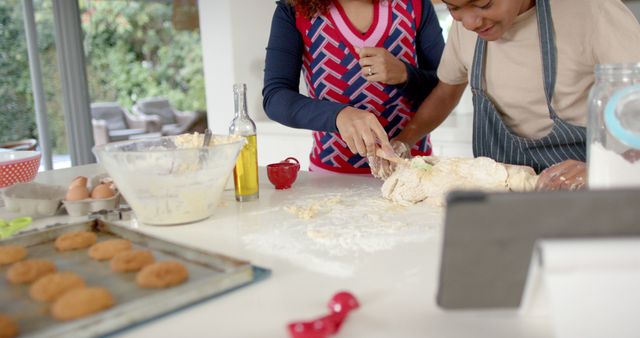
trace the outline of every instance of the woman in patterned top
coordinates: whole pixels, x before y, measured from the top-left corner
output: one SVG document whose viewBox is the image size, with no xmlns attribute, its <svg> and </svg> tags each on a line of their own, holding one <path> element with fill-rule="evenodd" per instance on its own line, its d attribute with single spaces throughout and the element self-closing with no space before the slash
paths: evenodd
<svg viewBox="0 0 640 338">
<path fill-rule="evenodd" d="M 263 95 L 263 107 L 270 118 L 287 126 L 313 130 L 313 146 L 310 156 L 310 170 L 357 174 L 367 174 L 380 170 L 367 157 L 373 158 L 377 146 L 415 155 L 427 155 L 432 153 L 428 135 L 424 135 L 407 146 L 400 142 L 389 142 L 389 138 L 395 137 L 413 117 L 415 110 L 438 81 L 436 72 L 444 46 L 441 29 L 430 0 L 291 0 L 278 2 L 273 18 L 267 51 Z M 298 93 L 301 69 L 308 89 L 308 97 Z"/>
</svg>

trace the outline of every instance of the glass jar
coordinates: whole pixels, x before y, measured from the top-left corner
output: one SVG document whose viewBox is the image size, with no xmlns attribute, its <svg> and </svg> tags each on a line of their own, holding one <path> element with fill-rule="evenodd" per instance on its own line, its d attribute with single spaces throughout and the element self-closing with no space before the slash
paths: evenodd
<svg viewBox="0 0 640 338">
<path fill-rule="evenodd" d="M 612 129 L 612 125 L 607 126 L 604 118 L 608 109 L 610 116 L 614 116 L 616 121 L 622 122 L 628 132 L 633 133 L 634 126 L 629 124 L 629 120 L 633 120 L 632 105 L 628 104 L 624 107 L 619 105 L 625 100 L 629 102 L 632 86 L 640 84 L 640 64 L 611 64 L 597 65 L 595 69 L 595 83 L 591 90 L 589 97 L 588 126 L 587 130 L 588 142 L 587 148 L 588 152 L 588 187 L 597 189 L 636 186 L 640 186 L 640 162 L 637 157 L 639 151 L 622 139 L 619 129 Z M 610 102 L 612 97 L 616 97 L 615 102 Z M 626 95 L 622 94 L 626 90 Z M 624 116 L 620 115 L 621 111 Z"/>
</svg>

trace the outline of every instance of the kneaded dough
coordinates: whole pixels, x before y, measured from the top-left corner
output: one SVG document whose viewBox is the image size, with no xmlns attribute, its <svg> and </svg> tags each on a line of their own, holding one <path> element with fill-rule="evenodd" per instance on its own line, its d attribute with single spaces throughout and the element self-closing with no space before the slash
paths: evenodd
<svg viewBox="0 0 640 338">
<path fill-rule="evenodd" d="M 382 187 L 382 193 L 383 197 L 400 204 L 408 205 L 427 200 L 432 203 L 440 206 L 444 205 L 444 198 L 449 191 L 456 190 L 512 191 L 524 191 L 533 190 L 537 178 L 534 171 L 529 167 L 505 165 L 486 157 L 466 158 L 414 157 L 408 165 L 399 165 L 396 170 L 384 183 Z"/>
<path fill-rule="evenodd" d="M 536 185 L 538 177 L 535 172 L 533 168 L 527 166 L 511 165 L 505 164 L 508 173 L 507 186 L 510 191 L 519 191 L 517 192 L 531 191 L 535 190 Z"/>
</svg>

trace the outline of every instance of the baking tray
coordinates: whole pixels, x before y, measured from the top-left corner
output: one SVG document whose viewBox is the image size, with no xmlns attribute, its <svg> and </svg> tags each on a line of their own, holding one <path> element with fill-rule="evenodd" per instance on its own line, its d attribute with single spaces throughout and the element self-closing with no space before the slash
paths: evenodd
<svg viewBox="0 0 640 338">
<path fill-rule="evenodd" d="M 58 271 L 68 271 L 76 273 L 84 278 L 88 286 L 106 287 L 115 298 L 116 304 L 112 308 L 91 316 L 72 321 L 63 322 L 51 318 L 49 310 L 50 304 L 34 301 L 29 296 L 29 285 L 14 285 L 9 283 L 5 277 L 8 266 L 0 267 L 0 312 L 8 314 L 17 321 L 20 329 L 20 337 L 87 337 L 107 334 L 151 319 L 186 306 L 240 287 L 265 278 L 269 275 L 269 270 L 253 266 L 248 262 L 219 254 L 207 252 L 176 244 L 131 230 L 127 228 L 99 220 L 87 222 L 57 226 L 40 231 L 19 235 L 7 240 L 0 241 L 0 245 L 15 244 L 26 246 L 29 252 L 28 258 L 46 258 L 54 261 Z M 136 273 L 120 273 L 112 272 L 108 261 L 95 261 L 88 256 L 87 249 L 65 252 L 57 252 L 53 243 L 58 236 L 68 232 L 81 230 L 89 230 L 97 233 L 99 241 L 115 238 L 123 238 L 131 241 L 135 249 L 147 249 L 152 251 L 157 261 L 170 259 L 180 261 L 189 271 L 189 278 L 185 283 L 166 289 L 145 289 L 138 287 L 135 281 Z"/>
</svg>

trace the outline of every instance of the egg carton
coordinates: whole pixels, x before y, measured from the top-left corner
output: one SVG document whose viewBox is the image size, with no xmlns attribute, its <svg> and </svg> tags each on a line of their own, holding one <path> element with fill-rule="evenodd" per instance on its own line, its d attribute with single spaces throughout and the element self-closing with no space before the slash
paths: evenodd
<svg viewBox="0 0 640 338">
<path fill-rule="evenodd" d="M 51 216 L 56 214 L 65 195 L 66 189 L 60 186 L 50 185 L 31 182 L 33 183 L 18 183 L 8 188 L 4 191 L 3 196 L 5 207 L 8 211 L 34 217 L 43 216 Z"/>
<path fill-rule="evenodd" d="M 63 200 L 62 202 L 68 214 L 73 217 L 85 216 L 101 210 L 107 210 L 116 208 L 120 203 L 121 196 L 118 190 L 116 189 L 114 196 L 108 198 L 96 199 L 91 198 L 73 201 Z M 88 188 L 90 191 L 101 182 L 100 181 L 108 177 L 107 173 L 91 177 Z"/>
<path fill-rule="evenodd" d="M 64 200 L 63 203 L 69 215 L 75 217 L 88 215 L 93 212 L 99 211 L 105 209 L 114 209 L 119 204 L 120 194 L 116 193 L 113 197 L 104 199 L 87 199 L 76 201 L 70 201 Z"/>
</svg>

